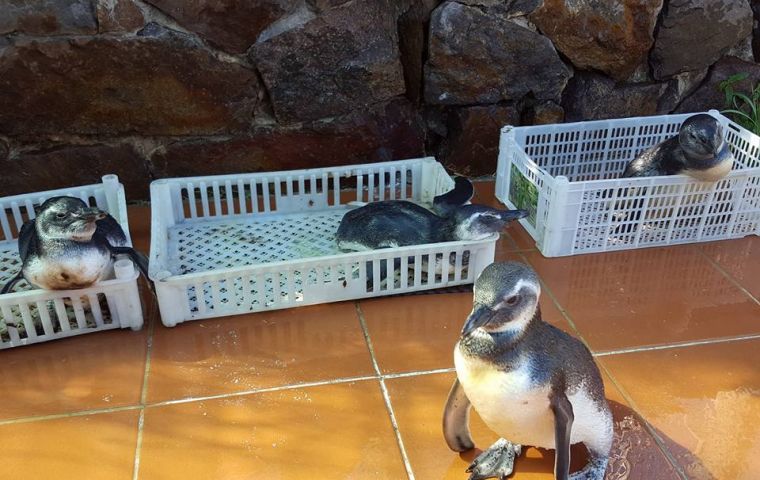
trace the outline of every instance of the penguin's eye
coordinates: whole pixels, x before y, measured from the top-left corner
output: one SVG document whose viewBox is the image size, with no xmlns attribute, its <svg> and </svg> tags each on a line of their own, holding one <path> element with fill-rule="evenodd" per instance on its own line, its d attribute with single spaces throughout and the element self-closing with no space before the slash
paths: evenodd
<svg viewBox="0 0 760 480">
<path fill-rule="evenodd" d="M 506 299 L 505 303 L 508 305 L 512 306 L 516 305 L 519 301 L 520 298 L 517 294 Z"/>
<path fill-rule="evenodd" d="M 57 218 L 61 219 L 66 217 L 66 213 L 60 212 L 56 214 L 56 218 Z"/>
</svg>

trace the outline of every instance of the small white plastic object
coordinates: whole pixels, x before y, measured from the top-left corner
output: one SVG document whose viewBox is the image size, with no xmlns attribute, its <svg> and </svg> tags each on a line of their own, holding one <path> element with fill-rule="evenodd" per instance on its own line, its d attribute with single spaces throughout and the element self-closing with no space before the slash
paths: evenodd
<svg viewBox="0 0 760 480">
<path fill-rule="evenodd" d="M 542 255 L 549 257 L 728 239 L 760 234 L 760 138 L 714 110 L 707 112 L 723 124 L 725 138 L 736 160 L 731 172 L 719 182 L 702 182 L 685 175 L 632 178 L 619 178 L 628 162 L 644 150 L 678 133 L 681 123 L 695 113 L 524 127 L 505 126 L 501 131 L 499 159 L 497 170 L 496 197 L 510 208 L 527 208 L 532 215 L 519 221 L 534 239 Z"/>
<path fill-rule="evenodd" d="M 0 296 L 0 349 L 32 344 L 87 333 L 118 328 L 131 328 L 138 331 L 143 325 L 143 315 L 137 283 L 138 274 L 130 259 L 119 259 L 114 264 L 114 276 L 85 289 L 71 290 L 52 290 L 32 289 L 25 281 L 18 284 L 13 292 Z M 116 175 L 106 175 L 99 184 L 26 194 L 0 198 L 0 286 L 4 284 L 18 272 L 21 266 L 17 243 L 18 231 L 26 219 L 35 217 L 34 207 L 44 202 L 47 198 L 66 195 L 80 198 L 87 203 L 109 212 L 120 223 L 129 239 L 126 203 L 124 190 Z"/>
<path fill-rule="evenodd" d="M 387 199 L 402 199 L 431 204 L 434 196 L 453 189 L 454 183 L 441 164 L 431 157 L 382 163 L 277 172 L 155 180 L 151 185 L 152 227 L 150 277 L 155 283 L 162 321 L 167 327 L 191 320 L 416 291 L 472 283 L 480 272 L 493 261 L 497 234 L 481 241 L 440 243 L 349 253 L 340 252 L 333 238 L 343 215 L 360 204 Z M 389 272 L 383 282 L 379 280 L 384 271 Z M 356 189 L 351 194 L 341 188 Z"/>
</svg>

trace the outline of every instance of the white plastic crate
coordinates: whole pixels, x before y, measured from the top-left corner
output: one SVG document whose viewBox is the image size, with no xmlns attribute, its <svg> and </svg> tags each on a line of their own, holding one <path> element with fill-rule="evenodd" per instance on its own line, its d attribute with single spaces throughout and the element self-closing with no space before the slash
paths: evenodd
<svg viewBox="0 0 760 480">
<path fill-rule="evenodd" d="M 163 324 L 170 326 L 190 320 L 423 290 L 471 283 L 493 259 L 497 234 L 481 241 L 440 243 L 342 254 L 333 239 L 343 215 L 352 207 L 348 202 L 367 202 L 388 199 L 405 199 L 430 204 L 434 196 L 450 190 L 454 184 L 441 165 L 432 158 L 425 158 L 374 164 L 264 173 L 157 180 L 151 184 L 152 229 L 150 275 L 155 282 Z M 382 270 L 389 272 L 385 281 L 378 281 Z M 355 188 L 355 192 L 341 192 L 341 188 Z"/>
<path fill-rule="evenodd" d="M 131 260 L 120 257 L 114 264 L 113 271 L 108 279 L 86 289 L 70 290 L 50 290 L 34 289 L 25 281 L 18 282 L 13 292 L 0 296 L 0 349 L 8 348 L 98 331 L 128 327 L 138 331 L 143 325 L 143 317 L 137 281 L 139 275 Z M 105 175 L 99 184 L 0 198 L 0 283 L 1 287 L 22 268 L 17 245 L 17 236 L 20 228 L 26 219 L 35 217 L 34 207 L 54 196 L 73 196 L 109 212 L 122 226 L 129 240 L 126 204 L 124 190 L 116 175 Z"/>
<path fill-rule="evenodd" d="M 543 255 L 549 257 L 736 238 L 760 233 L 760 138 L 713 110 L 708 113 L 723 123 L 726 139 L 736 159 L 733 170 L 719 182 L 701 182 L 684 175 L 619 179 L 628 162 L 644 150 L 676 134 L 684 120 L 694 114 L 670 115 L 527 127 L 503 127 L 501 134 L 496 189 L 496 197 L 508 206 L 528 209 L 532 214 L 520 222 L 534 239 Z"/>
</svg>

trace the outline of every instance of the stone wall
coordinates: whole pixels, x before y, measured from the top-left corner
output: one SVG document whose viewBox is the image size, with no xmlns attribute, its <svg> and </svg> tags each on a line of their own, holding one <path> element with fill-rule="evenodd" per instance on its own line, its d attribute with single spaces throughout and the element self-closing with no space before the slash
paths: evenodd
<svg viewBox="0 0 760 480">
<path fill-rule="evenodd" d="M 744 87 L 760 78 L 752 49 L 760 59 L 760 1 L 734 0 L 21 0 L 0 1 L 0 196 L 95 181 L 104 173 L 116 172 L 127 186 L 129 199 L 147 199 L 150 180 L 163 177 L 303 168 L 437 155 L 455 173 L 487 176 L 495 171 L 499 127 L 505 124 L 534 124 L 722 108 L 718 82 L 739 71 L 751 74 Z"/>
</svg>

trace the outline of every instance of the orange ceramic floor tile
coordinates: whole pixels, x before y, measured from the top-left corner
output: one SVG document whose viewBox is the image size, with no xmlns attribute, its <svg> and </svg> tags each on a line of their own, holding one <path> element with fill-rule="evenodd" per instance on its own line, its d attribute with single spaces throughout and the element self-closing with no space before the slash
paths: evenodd
<svg viewBox="0 0 760 480">
<path fill-rule="evenodd" d="M 276 391 L 215 400 L 147 408 L 145 418 L 139 478 L 146 480 L 173 480 L 200 479 L 207 480 L 262 479 L 274 480 L 319 478 L 384 479 L 406 479 L 405 469 L 377 380 Z"/>
<path fill-rule="evenodd" d="M 138 404 L 142 390 L 147 344 L 147 331 L 135 332 L 127 329 L 89 334 L 30 346 L 14 348 L 2 353 L 2 368 L 0 372 L 0 397 L 5 402 L 0 412 L 0 419 L 17 418 Z"/>
<path fill-rule="evenodd" d="M 454 293 L 405 296 L 381 299 L 371 299 L 360 302 L 379 367 L 383 373 L 392 373 L 449 368 L 453 367 L 453 348 L 458 339 L 465 320 L 472 308 L 472 293 Z M 549 297 L 544 295 L 541 299 L 542 316 L 545 320 L 567 331 L 571 330 L 561 313 L 556 308 Z"/>
<path fill-rule="evenodd" d="M 760 340 L 724 343 L 610 356 L 598 359 L 605 365 L 621 387 L 628 392 L 639 411 L 650 423 L 663 432 L 668 446 L 691 480 L 752 480 L 760 478 L 760 372 L 758 365 Z"/>
<path fill-rule="evenodd" d="M 582 255 L 560 258 L 546 258 L 536 251 L 525 255 L 555 295 L 593 350 L 600 351 L 646 345 L 760 333 L 760 307 L 709 263 L 695 245 L 674 247 L 642 249 L 623 252 Z"/>
<path fill-rule="evenodd" d="M 134 247 L 147 255 L 149 253 L 150 241 L 151 213 L 149 205 L 130 205 L 128 209 L 129 229 Z"/>
<path fill-rule="evenodd" d="M 0 426 L 0 438 L 4 439 L 0 479 L 61 479 L 132 480 L 139 412 L 135 410 L 64 418 Z"/>
<path fill-rule="evenodd" d="M 497 440 L 498 436 L 487 428 L 475 412 L 471 416 L 471 431 L 477 446 L 475 450 L 458 454 L 448 450 L 442 435 L 441 422 L 444 405 L 455 374 L 451 373 L 398 378 L 386 381 L 399 428 L 415 478 L 422 480 L 466 480 L 469 476 L 464 472 L 470 462 L 483 450 Z M 615 439 L 607 479 L 648 480 L 655 479 L 662 480 L 678 479 L 672 467 L 649 433 L 645 430 L 639 417 L 627 406 L 617 390 L 607 381 L 607 395 L 610 400 L 615 420 Z M 554 451 L 531 448 L 526 448 L 516 462 L 512 480 L 553 480 Z M 572 470 L 579 470 L 585 462 L 585 449 L 577 444 L 572 451 Z"/>
<path fill-rule="evenodd" d="M 353 302 L 343 302 L 185 323 L 173 328 L 156 327 L 152 353 L 148 392 L 149 402 L 244 391 L 259 388 L 346 377 L 373 375 L 374 371 Z"/>
<path fill-rule="evenodd" d="M 760 300 L 760 263 L 758 259 L 760 255 L 760 236 L 751 236 L 741 239 L 709 243 L 702 246 L 702 250 L 721 267 L 734 278 L 756 298 Z"/>
</svg>

